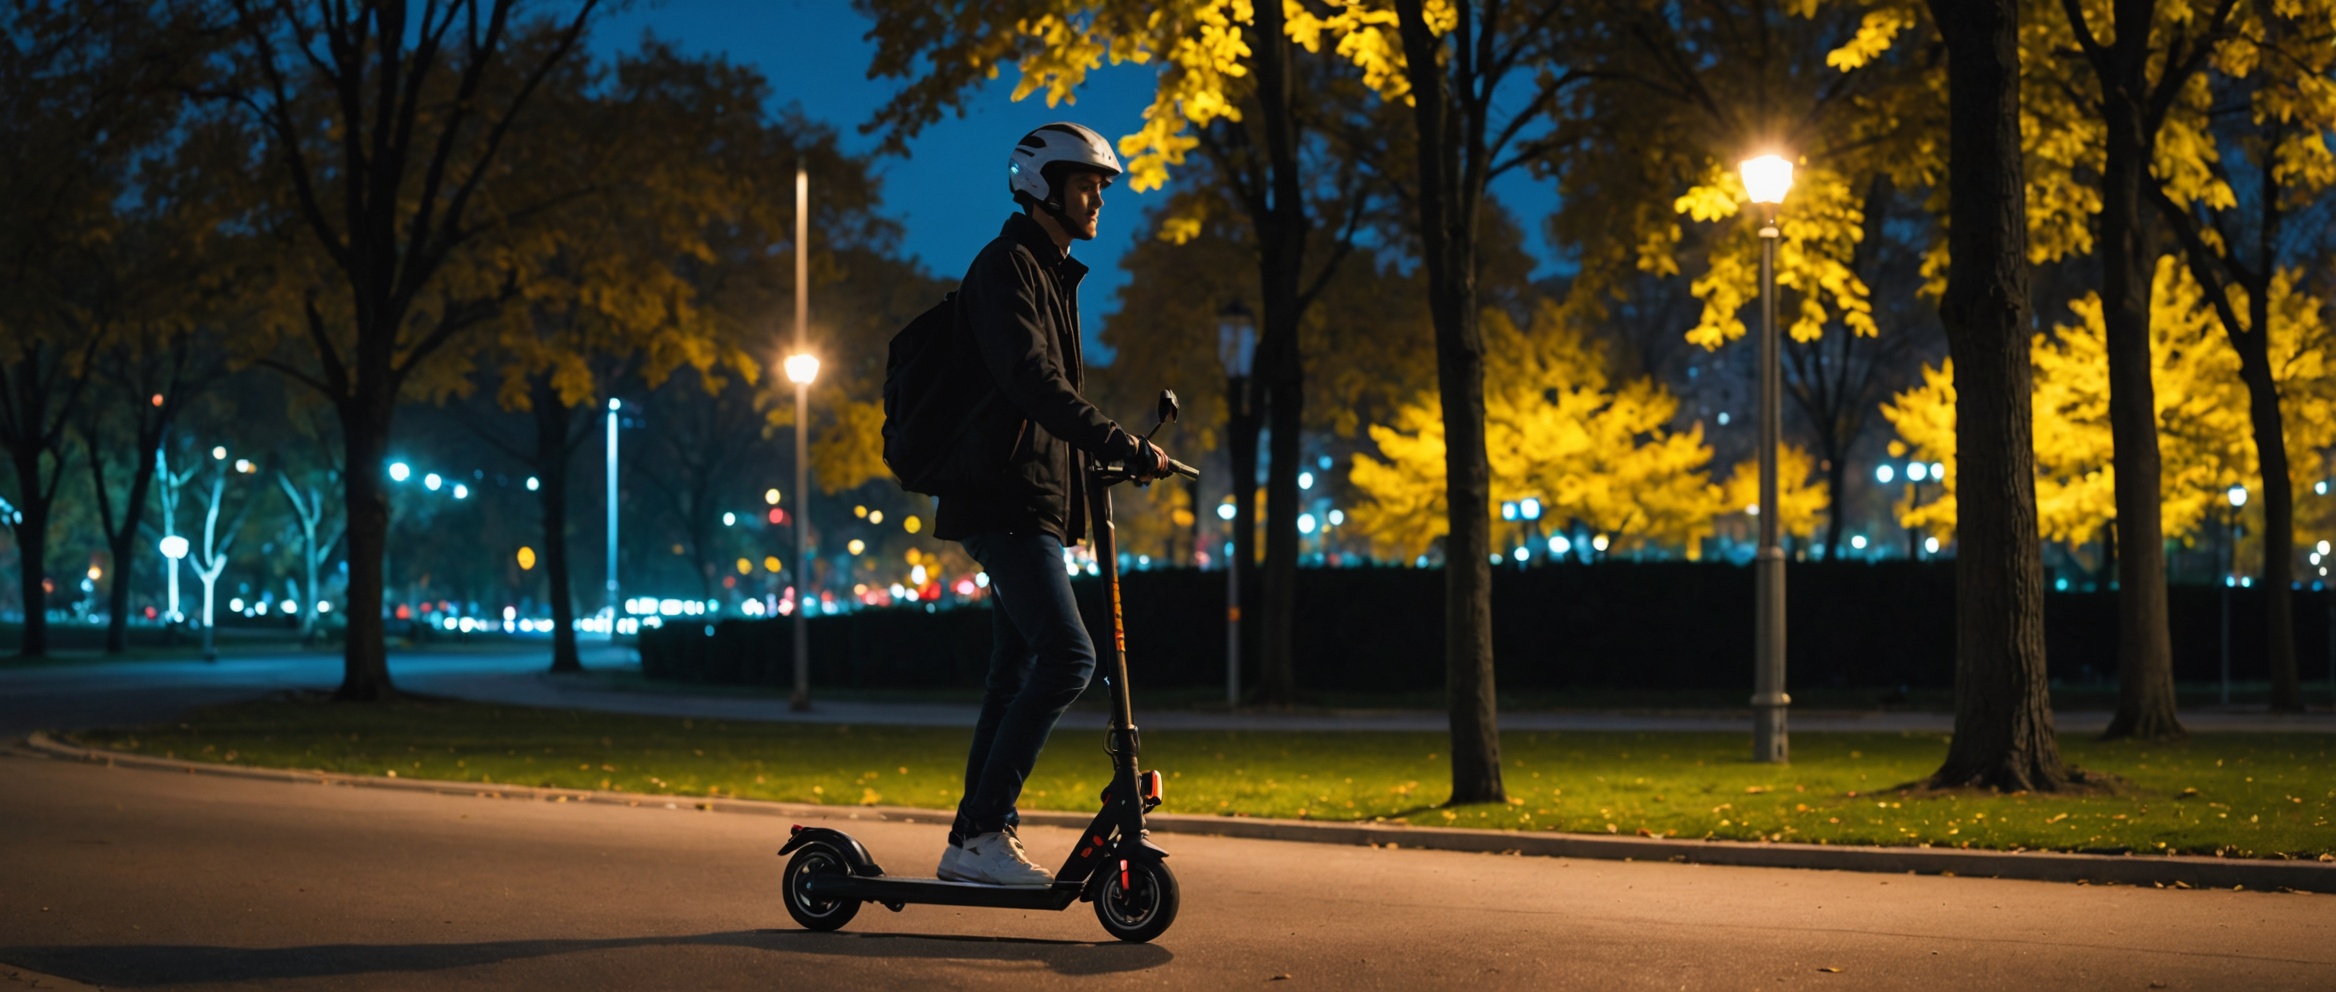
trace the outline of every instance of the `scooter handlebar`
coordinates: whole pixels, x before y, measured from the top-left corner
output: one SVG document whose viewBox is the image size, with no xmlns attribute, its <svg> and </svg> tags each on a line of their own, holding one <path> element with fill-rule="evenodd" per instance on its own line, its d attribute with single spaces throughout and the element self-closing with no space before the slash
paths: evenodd
<svg viewBox="0 0 2336 992">
<path fill-rule="evenodd" d="M 1125 461 L 1113 460 L 1098 463 L 1095 468 L 1098 473 L 1114 481 L 1131 480 L 1137 478 Z M 1171 474 L 1195 480 L 1199 479 L 1199 470 L 1195 467 L 1172 458 L 1168 459 Z"/>
</svg>

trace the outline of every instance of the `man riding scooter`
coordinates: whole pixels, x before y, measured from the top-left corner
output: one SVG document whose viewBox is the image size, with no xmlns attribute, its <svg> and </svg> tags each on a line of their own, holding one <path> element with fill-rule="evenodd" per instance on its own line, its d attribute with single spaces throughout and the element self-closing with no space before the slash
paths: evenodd
<svg viewBox="0 0 2336 992">
<path fill-rule="evenodd" d="M 1072 241 L 1095 238 L 1105 189 L 1123 170 L 1103 137 L 1078 123 L 1054 123 L 1030 132 L 1011 151 L 1009 189 L 1023 212 L 1013 215 L 968 268 L 958 294 L 952 353 L 967 358 L 957 373 L 974 380 L 972 414 L 958 449 L 984 463 L 970 484 L 938 499 L 935 536 L 960 542 L 990 576 L 994 646 L 983 701 L 968 758 L 964 793 L 937 872 L 940 879 L 1013 886 L 1048 886 L 1052 875 L 1029 860 L 1016 835 L 1018 797 L 1056 721 L 1088 684 L 1098 656 L 1074 601 L 1063 550 L 1086 535 L 1087 458 L 1125 462 L 1139 481 L 1166 476 L 1172 463 L 1165 453 L 1117 425 L 1084 398 L 1077 289 L 1088 267 L 1068 255 Z"/>
</svg>

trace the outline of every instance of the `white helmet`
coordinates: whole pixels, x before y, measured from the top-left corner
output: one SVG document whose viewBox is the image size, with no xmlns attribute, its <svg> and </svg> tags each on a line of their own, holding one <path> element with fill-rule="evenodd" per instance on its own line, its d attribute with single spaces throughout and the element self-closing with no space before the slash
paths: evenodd
<svg viewBox="0 0 2336 992">
<path fill-rule="evenodd" d="M 1060 211 L 1059 198 L 1047 175 L 1047 165 L 1063 164 L 1102 173 L 1107 177 L 1117 177 L 1123 170 L 1107 141 L 1097 132 L 1076 123 L 1058 122 L 1045 125 L 1029 133 L 1018 142 L 1009 159 L 1009 187 L 1018 203 L 1024 197 L 1051 210 Z"/>
</svg>

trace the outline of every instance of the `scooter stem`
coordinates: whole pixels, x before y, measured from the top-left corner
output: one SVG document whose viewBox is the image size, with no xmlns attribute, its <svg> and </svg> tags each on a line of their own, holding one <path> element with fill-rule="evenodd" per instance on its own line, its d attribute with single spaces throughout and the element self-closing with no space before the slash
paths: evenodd
<svg viewBox="0 0 2336 992">
<path fill-rule="evenodd" d="M 1112 709 L 1110 727 L 1113 732 L 1111 745 L 1115 755 L 1121 750 L 1123 734 L 1129 739 L 1124 742 L 1132 757 L 1134 728 L 1125 657 L 1125 637 L 1116 549 L 1116 539 L 1108 481 L 1099 473 L 1087 470 L 1082 457 L 1082 470 L 1087 472 L 1087 495 L 1094 550 L 1110 613 L 1110 638 L 1101 648 L 1103 657 L 1099 659 L 1110 691 Z"/>
</svg>

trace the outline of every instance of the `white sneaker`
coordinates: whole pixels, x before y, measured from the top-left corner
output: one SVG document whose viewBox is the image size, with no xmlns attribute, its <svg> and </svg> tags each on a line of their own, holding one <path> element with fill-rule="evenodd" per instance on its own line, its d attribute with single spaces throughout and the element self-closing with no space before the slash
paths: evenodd
<svg viewBox="0 0 2336 992">
<path fill-rule="evenodd" d="M 941 877 L 946 879 L 998 885 L 1043 887 L 1051 884 L 1053 879 L 1048 871 L 1030 862 L 1014 836 L 1009 833 L 993 832 L 967 838 L 953 866 L 945 853 Z"/>
<path fill-rule="evenodd" d="M 955 843 L 946 845 L 936 872 L 936 877 L 943 880 L 961 880 L 959 865 L 965 852 Z"/>
</svg>

